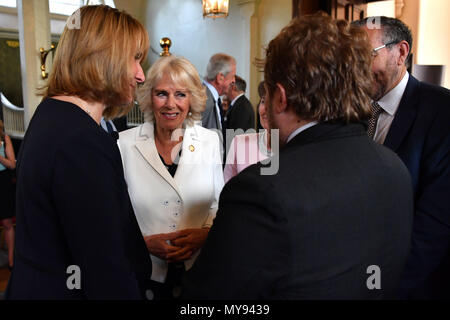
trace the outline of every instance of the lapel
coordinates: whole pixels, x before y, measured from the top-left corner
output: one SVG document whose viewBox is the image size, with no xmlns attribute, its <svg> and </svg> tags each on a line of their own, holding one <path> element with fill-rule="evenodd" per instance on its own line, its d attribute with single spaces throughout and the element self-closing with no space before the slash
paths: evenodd
<svg viewBox="0 0 450 320">
<path fill-rule="evenodd" d="M 183 171 L 186 170 L 192 170 L 192 164 L 197 164 L 202 163 L 202 159 L 203 151 L 202 153 L 203 142 L 200 135 L 195 126 L 189 126 L 187 125 L 184 133 L 183 140 L 182 151 L 177 170 L 175 176 L 175 181 L 181 182 L 180 180 L 184 176 Z"/>
<path fill-rule="evenodd" d="M 416 117 L 417 104 L 419 103 L 419 92 L 420 82 L 411 75 L 410 76 L 406 88 L 388 133 L 385 140 L 384 145 L 392 150 L 396 151 L 406 136 Z"/>
<path fill-rule="evenodd" d="M 161 161 L 158 152 L 156 148 L 154 134 L 154 125 L 151 123 L 145 122 L 141 127 L 137 134 L 136 141 L 136 147 L 140 153 L 143 157 L 158 174 L 171 185 L 181 198 L 181 194 L 179 190 L 175 180 L 170 174 L 166 168 Z"/>
<path fill-rule="evenodd" d="M 222 128 L 221 122 L 219 116 L 217 112 L 216 101 L 214 98 L 214 96 L 210 90 L 208 86 L 205 85 L 207 96 L 207 98 L 211 100 L 213 104 L 213 107 L 212 107 L 214 118 L 216 122 L 216 128 L 221 130 Z M 217 98 L 220 98 L 220 94 L 219 97 Z"/>
</svg>

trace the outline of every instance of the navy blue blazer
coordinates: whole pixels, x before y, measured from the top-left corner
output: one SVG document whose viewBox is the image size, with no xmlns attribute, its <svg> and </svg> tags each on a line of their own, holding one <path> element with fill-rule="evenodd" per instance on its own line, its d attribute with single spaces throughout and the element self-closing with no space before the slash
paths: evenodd
<svg viewBox="0 0 450 320">
<path fill-rule="evenodd" d="M 146 246 L 135 217 L 127 189 L 119 150 L 114 140 L 84 111 L 71 103 L 53 99 L 44 99 L 37 109 L 30 123 L 19 153 L 17 171 L 18 176 L 16 217 L 17 217 L 15 258 L 14 267 L 8 286 L 5 298 L 23 300 L 99 299 L 143 299 L 146 284 L 151 275 L 152 267 Z M 69 266 L 79 266 L 78 274 L 81 286 L 74 288 L 76 274 Z"/>
<path fill-rule="evenodd" d="M 409 169 L 412 179 L 414 191 L 415 211 L 411 253 L 406 266 L 401 287 L 401 298 L 417 298 L 424 299 L 449 297 L 450 281 L 450 203 L 449 199 L 450 191 L 450 91 L 444 88 L 422 82 L 410 76 L 398 109 L 387 136 L 384 145 L 395 151 Z"/>
</svg>

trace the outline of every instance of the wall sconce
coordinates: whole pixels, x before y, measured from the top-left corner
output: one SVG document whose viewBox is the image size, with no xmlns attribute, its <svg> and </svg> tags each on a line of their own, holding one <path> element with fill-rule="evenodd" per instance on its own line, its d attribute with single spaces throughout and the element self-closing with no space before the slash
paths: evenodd
<svg viewBox="0 0 450 320">
<path fill-rule="evenodd" d="M 45 51 L 43 47 L 40 48 L 40 53 L 41 65 L 40 70 L 41 68 L 41 75 L 42 79 L 46 79 L 48 77 L 48 73 L 46 72 L 46 68 L 45 64 L 46 60 L 48 54 L 55 49 L 55 46 L 52 44 L 50 49 L 46 50 Z"/>
<path fill-rule="evenodd" d="M 214 19 L 217 18 L 224 17 L 224 18 L 228 16 L 229 8 L 229 0 L 202 0 L 203 12 L 203 17 L 210 17 Z"/>
<path fill-rule="evenodd" d="M 160 45 L 163 50 L 160 54 L 160 56 L 169 56 L 172 54 L 169 51 L 169 49 L 172 43 L 170 39 L 170 38 L 165 37 L 160 39 Z"/>
</svg>

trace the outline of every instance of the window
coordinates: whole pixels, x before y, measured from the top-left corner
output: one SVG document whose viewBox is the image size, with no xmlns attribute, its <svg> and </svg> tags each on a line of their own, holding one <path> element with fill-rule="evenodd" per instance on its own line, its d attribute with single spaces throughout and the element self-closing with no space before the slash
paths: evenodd
<svg viewBox="0 0 450 320">
<path fill-rule="evenodd" d="M 92 4 L 104 4 L 116 8 L 113 0 L 49 0 L 49 9 L 50 13 L 65 15 L 69 16 L 70 15 L 81 6 L 87 3 Z M 16 0 L 0 0 L 0 6 L 15 8 L 17 7 Z"/>
<path fill-rule="evenodd" d="M 49 9 L 50 13 L 66 15 L 70 16 L 70 15 L 80 7 L 87 3 L 92 4 L 105 4 L 115 8 L 114 1 L 112 0 L 49 0 Z"/>
<path fill-rule="evenodd" d="M 15 8 L 16 6 L 16 0 L 0 0 L 0 6 L 10 7 Z"/>
</svg>

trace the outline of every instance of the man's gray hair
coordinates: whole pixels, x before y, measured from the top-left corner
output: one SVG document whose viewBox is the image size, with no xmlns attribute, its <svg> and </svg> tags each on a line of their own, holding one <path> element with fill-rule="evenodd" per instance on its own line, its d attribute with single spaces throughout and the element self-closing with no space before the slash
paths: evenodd
<svg viewBox="0 0 450 320">
<path fill-rule="evenodd" d="M 213 81 L 220 72 L 226 77 L 232 70 L 233 65 L 236 65 L 236 61 L 233 57 L 223 53 L 217 53 L 211 57 L 207 66 L 207 70 L 205 79 L 209 81 Z"/>
<path fill-rule="evenodd" d="M 411 31 L 408 26 L 398 19 L 384 16 L 379 16 L 375 17 L 367 17 L 367 18 L 352 22 L 352 25 L 360 27 L 364 27 L 365 26 L 372 21 L 378 22 L 379 21 L 382 33 L 382 42 L 385 44 L 393 42 L 397 43 L 403 40 L 407 42 L 409 46 L 409 51 L 407 59 L 405 61 L 407 68 L 409 63 L 412 47 L 413 41 Z M 392 45 L 386 47 L 390 50 Z"/>
</svg>

